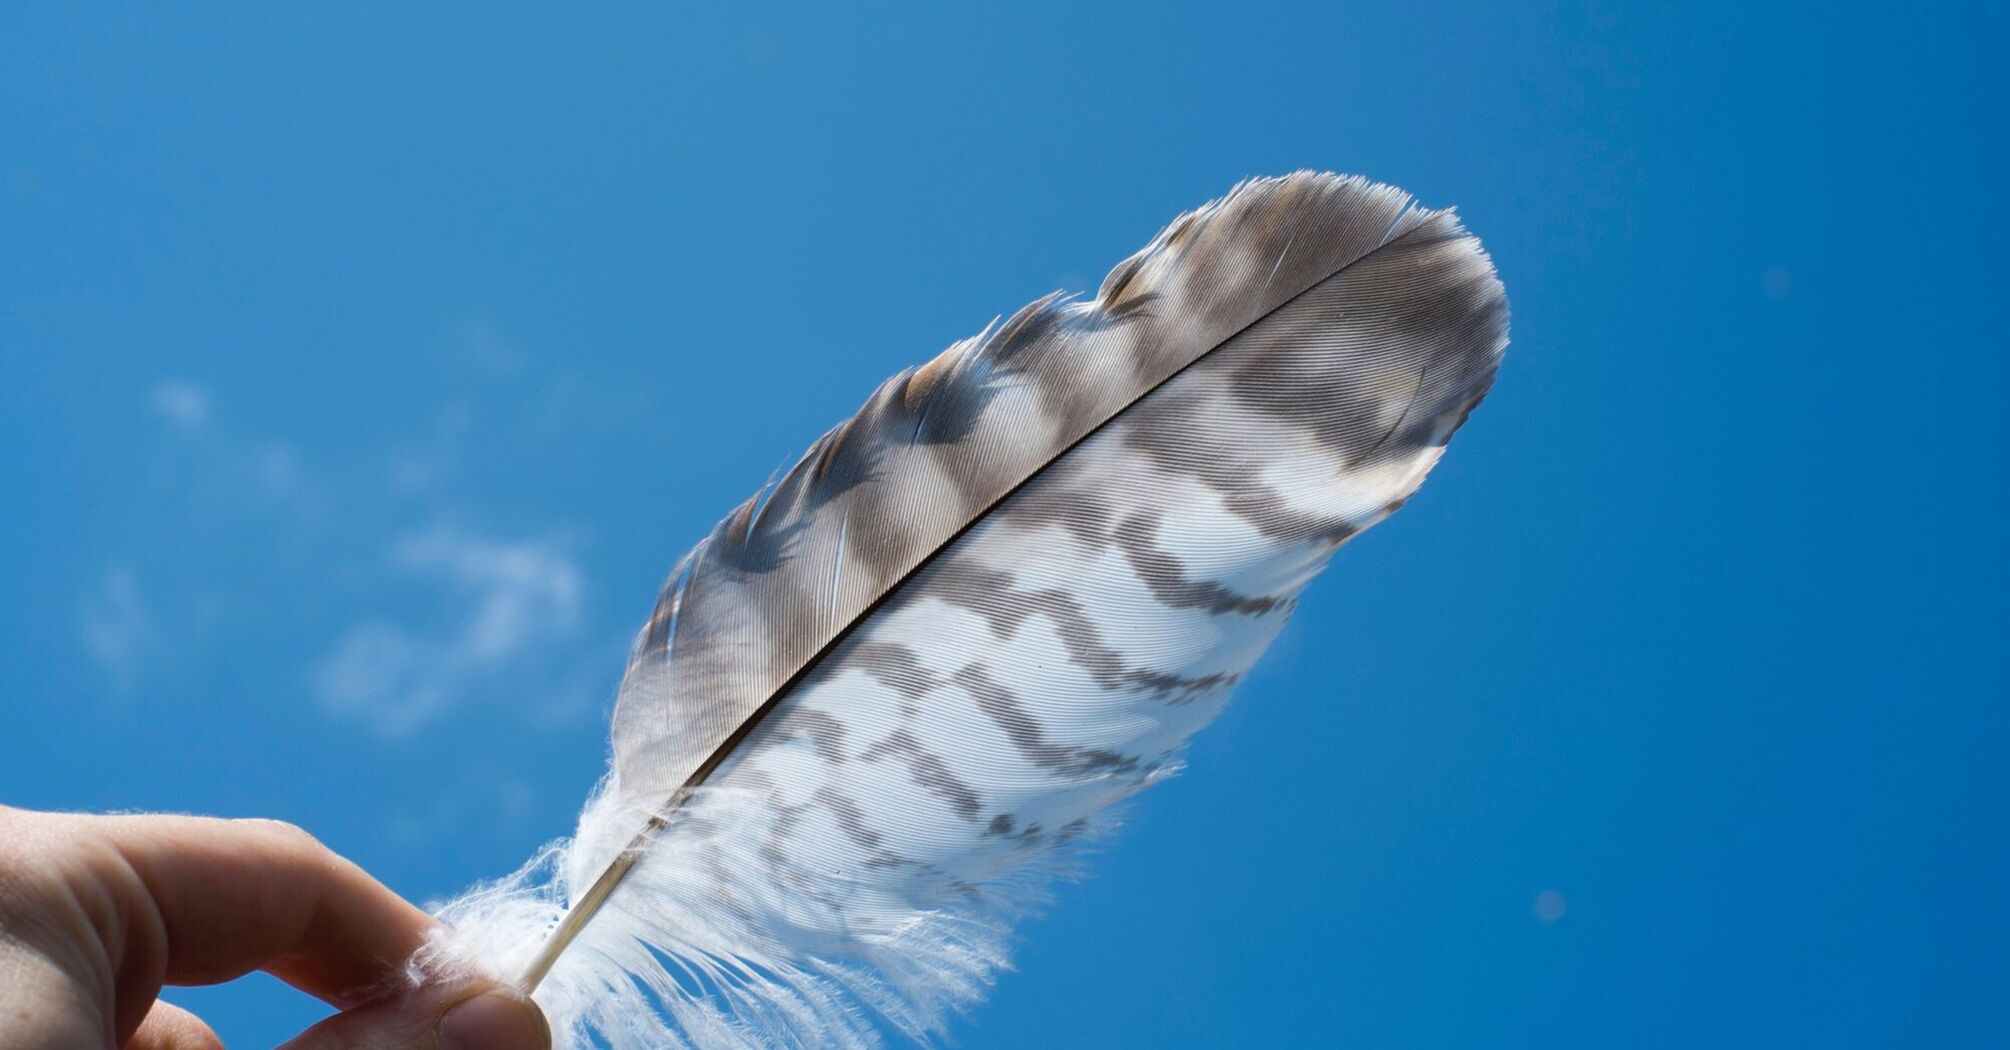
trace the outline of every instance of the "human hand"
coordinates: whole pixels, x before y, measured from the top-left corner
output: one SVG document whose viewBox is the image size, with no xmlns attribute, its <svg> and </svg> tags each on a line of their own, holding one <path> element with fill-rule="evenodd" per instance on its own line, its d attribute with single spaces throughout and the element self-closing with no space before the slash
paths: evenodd
<svg viewBox="0 0 2010 1050">
<path fill-rule="evenodd" d="M 475 980 L 413 989 L 403 977 L 405 964 L 435 924 L 428 916 L 300 830 L 282 823 L 157 815 L 97 816 L 29 812 L 0 806 L 0 1048 L 126 1048 L 130 1050 L 205 1050 L 223 1045 L 200 1018 L 156 998 L 163 984 L 205 986 L 261 969 L 344 1010 L 286 1044 L 292 1050 L 542 1050 L 552 1043 L 545 1021 L 528 999 L 497 983 Z"/>
</svg>

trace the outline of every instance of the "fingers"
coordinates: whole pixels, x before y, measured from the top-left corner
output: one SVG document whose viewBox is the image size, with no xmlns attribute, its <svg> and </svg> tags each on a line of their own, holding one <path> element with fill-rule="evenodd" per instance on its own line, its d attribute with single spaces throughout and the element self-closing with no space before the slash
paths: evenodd
<svg viewBox="0 0 2010 1050">
<path fill-rule="evenodd" d="M 284 1046 L 281 1050 L 551 1050 L 552 1036 L 543 1015 L 532 1002 L 511 990 L 490 984 L 468 984 L 449 989 L 430 988 L 337 1015 L 317 1025 Z"/>
<path fill-rule="evenodd" d="M 164 1001 L 156 1000 L 138 1030 L 126 1044 L 125 1050 L 223 1050 L 223 1044 L 211 1029 L 192 1013 Z"/>
<path fill-rule="evenodd" d="M 542 1015 L 526 998 L 488 981 L 409 989 L 403 967 L 435 924 L 429 917 L 296 828 L 268 821 L 233 821 L 173 816 L 87 816 L 32 813 L 0 807 L 0 976 L 0 1012 L 22 1009 L 26 1026 L 0 1022 L 0 1045 L 108 1045 L 150 1050 L 219 1047 L 215 1034 L 188 1012 L 154 1000 L 162 984 L 213 984 L 261 968 L 348 1011 L 315 1026 L 290 1045 L 299 1050 L 406 1048 L 547 1050 L 552 1038 Z"/>
<path fill-rule="evenodd" d="M 144 983 L 213 984 L 260 968 L 338 1007 L 353 1006 L 388 986 L 434 923 L 428 916 L 298 829 L 272 821 L 234 821 L 178 816 L 82 817 L 135 876 L 147 901 L 129 921 L 121 969 Z"/>
<path fill-rule="evenodd" d="M 262 969 L 341 1008 L 356 1006 L 401 984 L 403 966 L 434 924 L 429 917 L 299 830 L 279 823 L 168 816 L 93 816 L 34 813 L 0 807 L 0 950 L 0 962 L 20 955 L 17 971 L 35 977 L 43 993 L 0 987 L 0 1005 L 66 997 L 95 1005 L 87 1014 L 106 1029 L 97 1041 L 120 1047 L 138 1028 L 163 983 L 206 985 Z M 34 1008 L 46 1026 L 67 1012 L 43 1006 Z"/>
</svg>

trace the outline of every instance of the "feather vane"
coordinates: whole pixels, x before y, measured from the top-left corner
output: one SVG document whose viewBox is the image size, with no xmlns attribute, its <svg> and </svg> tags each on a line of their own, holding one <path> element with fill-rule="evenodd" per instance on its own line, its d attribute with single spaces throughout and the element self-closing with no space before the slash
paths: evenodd
<svg viewBox="0 0 2010 1050">
<path fill-rule="evenodd" d="M 1487 256 L 1451 213 L 1418 208 L 1403 191 L 1357 178 L 1303 173 L 1253 181 L 1177 221 L 1109 275 L 1092 301 L 1047 297 L 887 383 L 773 484 L 736 509 L 678 565 L 635 645 L 614 711 L 611 767 L 575 832 L 509 880 L 474 891 L 441 912 L 454 932 L 420 962 L 526 975 L 563 1039 L 622 1047 L 875 1046 L 883 1029 L 926 1040 L 984 994 L 1006 960 L 1010 930 L 1134 793 L 1177 771 L 1186 740 L 1213 719 L 1337 547 L 1402 506 L 1490 385 L 1506 340 L 1506 301 Z"/>
</svg>

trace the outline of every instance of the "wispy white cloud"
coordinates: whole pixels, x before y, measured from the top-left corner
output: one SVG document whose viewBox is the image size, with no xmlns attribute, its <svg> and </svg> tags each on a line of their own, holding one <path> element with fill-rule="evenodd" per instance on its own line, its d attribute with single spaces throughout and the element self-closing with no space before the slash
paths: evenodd
<svg viewBox="0 0 2010 1050">
<path fill-rule="evenodd" d="M 328 720 L 393 739 L 409 736 L 476 702 L 543 730 L 577 726 L 601 712 L 624 661 L 627 639 L 606 629 L 584 596 L 583 576 L 566 543 L 534 538 L 571 533 L 532 530 L 527 540 L 448 527 L 414 528 L 415 523 L 479 521 L 499 479 L 495 463 L 530 441 L 537 453 L 606 441 L 646 413 L 647 391 L 605 382 L 568 364 L 540 360 L 495 323 L 478 316 L 444 329 L 421 348 L 450 379 L 429 413 L 399 421 L 378 421 L 335 442 L 257 429 L 203 383 L 168 374 L 148 388 L 143 410 L 163 429 L 189 438 L 144 448 L 154 467 L 123 518 L 146 530 L 123 545 L 159 554 L 120 575 L 79 579 L 81 644 L 123 690 L 176 673 L 207 672 L 272 609 L 289 610 L 291 638 L 306 639 L 298 680 Z"/>
<path fill-rule="evenodd" d="M 147 401 L 156 414 L 176 429 L 188 434 L 203 433 L 206 439 L 197 450 L 184 448 L 173 453 L 179 457 L 191 457 L 205 468 L 203 473 L 213 480 L 260 497 L 266 505 L 287 509 L 310 520 L 319 517 L 323 503 L 319 490 L 304 467 L 299 449 L 290 441 L 234 432 L 215 410 L 214 400 L 207 388 L 185 379 L 166 379 L 154 384 Z"/>
<path fill-rule="evenodd" d="M 210 413 L 210 397 L 206 388 L 185 380 L 168 380 L 158 383 L 150 392 L 149 401 L 154 410 L 174 426 L 185 431 L 194 431 L 202 428 L 208 421 Z"/>
<path fill-rule="evenodd" d="M 154 622 L 139 584 L 131 571 L 121 566 L 106 570 L 98 584 L 85 595 L 80 607 L 79 640 L 86 653 L 107 674 L 118 693 L 129 693 L 137 686 L 144 661 L 154 647 L 156 634 Z"/>
<path fill-rule="evenodd" d="M 576 634 L 582 617 L 584 584 L 581 570 L 557 543 L 542 541 L 497 541 L 438 526 L 400 539 L 393 547 L 391 563 L 401 574 L 443 589 L 456 612 L 445 629 L 429 632 L 380 621 L 360 623 L 350 629 L 311 673 L 312 686 L 323 707 L 334 718 L 357 721 L 388 737 L 403 737 L 446 715 L 480 689 L 507 690 L 512 676 L 539 669 L 547 650 Z"/>
</svg>

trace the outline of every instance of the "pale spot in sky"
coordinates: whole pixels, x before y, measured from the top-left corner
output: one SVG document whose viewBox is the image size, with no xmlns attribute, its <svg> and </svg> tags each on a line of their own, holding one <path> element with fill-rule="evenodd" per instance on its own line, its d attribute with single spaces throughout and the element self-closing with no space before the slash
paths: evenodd
<svg viewBox="0 0 2010 1050">
<path fill-rule="evenodd" d="M 426 839 L 425 829 L 418 819 L 406 813 L 392 818 L 386 822 L 384 829 L 384 837 L 396 845 L 408 847 L 419 845 Z"/>
<path fill-rule="evenodd" d="M 1534 899 L 1532 910 L 1535 917 L 1544 924 L 1555 923 L 1567 913 L 1567 901 L 1563 894 L 1556 890 L 1550 889 L 1539 892 Z"/>
<path fill-rule="evenodd" d="M 519 377 L 531 368 L 532 358 L 528 351 L 490 318 L 475 315 L 464 320 L 449 334 L 446 348 L 454 359 L 471 364 L 482 373 L 492 377 Z"/>
<path fill-rule="evenodd" d="M 324 511 L 324 502 L 319 490 L 303 465 L 300 455 L 295 446 L 285 441 L 267 441 L 248 456 L 244 466 L 252 485 L 275 505 L 286 508 L 308 520 L 318 519 Z"/>
<path fill-rule="evenodd" d="M 496 809 L 500 817 L 512 824 L 521 824 L 533 814 L 537 798 L 536 790 L 524 778 L 510 777 L 502 780 L 496 785 Z"/>
<path fill-rule="evenodd" d="M 1762 283 L 1766 296 L 1771 299 L 1783 299 L 1792 293 L 1793 281 L 1791 272 L 1783 266 L 1770 266 L 1763 272 Z"/>
<path fill-rule="evenodd" d="M 210 398 L 208 392 L 201 386 L 183 380 L 169 380 L 157 384 L 150 393 L 149 400 L 154 410 L 176 427 L 185 431 L 193 431 L 201 428 L 209 420 Z"/>
<path fill-rule="evenodd" d="M 462 445 L 473 422 L 474 412 L 466 400 L 456 399 L 447 403 L 437 410 L 425 436 L 417 441 L 404 444 L 392 451 L 389 474 L 391 487 L 400 493 L 413 494 L 433 491 L 443 484 L 456 469 L 462 457 Z"/>
</svg>

